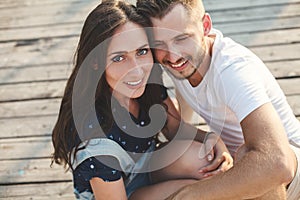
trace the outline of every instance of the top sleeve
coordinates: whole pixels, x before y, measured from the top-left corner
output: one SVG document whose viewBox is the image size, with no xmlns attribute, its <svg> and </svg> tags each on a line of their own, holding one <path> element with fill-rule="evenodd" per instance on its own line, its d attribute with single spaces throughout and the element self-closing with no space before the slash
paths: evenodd
<svg viewBox="0 0 300 200">
<path fill-rule="evenodd" d="M 100 160 L 95 157 L 92 157 L 85 160 L 75 169 L 74 174 L 81 177 L 81 179 L 83 179 L 86 181 L 88 181 L 95 177 L 97 177 L 103 179 L 103 181 L 108 182 L 115 181 L 119 180 L 122 176 L 122 173 L 119 171 L 103 164 Z"/>
</svg>

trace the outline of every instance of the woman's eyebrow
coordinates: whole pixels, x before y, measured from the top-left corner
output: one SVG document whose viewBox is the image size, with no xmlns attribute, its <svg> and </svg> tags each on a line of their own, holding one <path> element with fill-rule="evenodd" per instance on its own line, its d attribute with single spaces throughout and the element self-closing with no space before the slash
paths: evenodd
<svg viewBox="0 0 300 200">
<path fill-rule="evenodd" d="M 113 52 L 107 55 L 109 56 L 117 54 L 124 54 L 129 52 L 127 51 L 115 51 L 117 52 Z M 145 44 L 141 46 L 136 49 L 141 49 L 149 46 L 149 44 Z"/>
</svg>

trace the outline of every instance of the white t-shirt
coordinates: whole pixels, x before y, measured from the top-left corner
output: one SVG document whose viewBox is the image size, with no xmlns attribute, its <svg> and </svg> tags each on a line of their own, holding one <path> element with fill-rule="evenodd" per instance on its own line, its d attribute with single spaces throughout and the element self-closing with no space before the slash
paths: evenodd
<svg viewBox="0 0 300 200">
<path fill-rule="evenodd" d="M 240 123 L 247 115 L 260 106 L 271 101 L 282 121 L 289 139 L 290 143 L 300 147 L 300 124 L 294 115 L 292 110 L 288 104 L 284 94 L 273 76 L 261 60 L 246 48 L 238 44 L 229 38 L 223 37 L 222 33 L 214 29 L 210 33 L 217 35 L 213 46 L 212 57 L 210 66 L 201 83 L 193 88 L 187 80 L 179 80 L 169 74 L 179 91 L 196 113 L 203 117 L 211 130 L 217 133 L 221 133 L 221 136 L 231 153 L 235 153 L 237 149 L 244 141 Z"/>
</svg>

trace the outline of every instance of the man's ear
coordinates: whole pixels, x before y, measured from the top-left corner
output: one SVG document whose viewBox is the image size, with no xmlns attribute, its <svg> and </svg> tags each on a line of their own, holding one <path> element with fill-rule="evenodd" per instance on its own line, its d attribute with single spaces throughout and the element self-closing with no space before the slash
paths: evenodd
<svg viewBox="0 0 300 200">
<path fill-rule="evenodd" d="M 204 35 L 207 36 L 212 28 L 212 23 L 210 15 L 207 13 L 205 13 L 202 19 L 202 22 L 204 31 Z"/>
</svg>

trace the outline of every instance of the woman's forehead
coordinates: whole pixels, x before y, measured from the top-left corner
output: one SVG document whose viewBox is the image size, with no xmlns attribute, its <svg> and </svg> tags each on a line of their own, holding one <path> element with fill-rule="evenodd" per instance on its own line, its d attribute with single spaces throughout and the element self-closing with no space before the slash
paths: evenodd
<svg viewBox="0 0 300 200">
<path fill-rule="evenodd" d="M 128 51 L 135 50 L 146 44 L 148 44 L 148 41 L 146 33 L 144 28 L 139 25 L 132 22 L 126 22 L 126 23 L 118 28 L 113 36 L 112 36 L 108 51 Z"/>
</svg>

